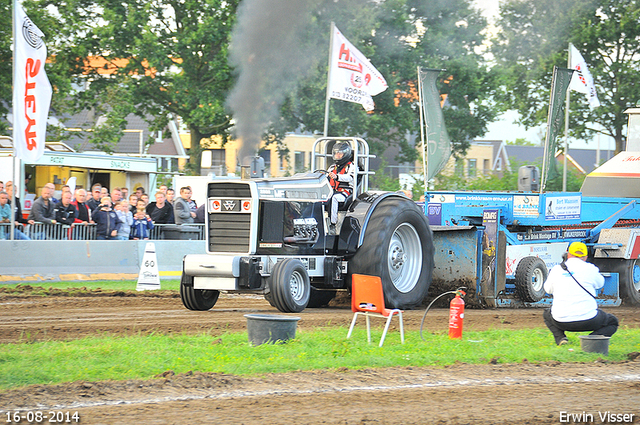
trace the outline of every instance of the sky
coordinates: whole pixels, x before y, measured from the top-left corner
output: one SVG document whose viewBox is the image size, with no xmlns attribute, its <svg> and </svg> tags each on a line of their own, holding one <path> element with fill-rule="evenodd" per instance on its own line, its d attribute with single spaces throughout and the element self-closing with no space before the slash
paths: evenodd
<svg viewBox="0 0 640 425">
<path fill-rule="evenodd" d="M 537 144 L 544 141 L 546 124 L 533 128 L 529 129 L 513 123 L 519 119 L 519 114 L 515 111 L 507 111 L 505 114 L 501 115 L 500 119 L 488 125 L 487 133 L 480 140 L 493 140 L 514 141 L 515 139 L 522 138 Z M 490 23 L 494 21 L 499 12 L 499 0 L 474 0 L 476 7 L 481 10 Z M 569 149 L 573 148 L 582 149 L 598 149 L 598 137 L 588 142 L 580 140 L 574 140 L 570 139 Z M 613 138 L 605 137 L 601 137 L 599 143 L 600 150 L 615 149 L 615 142 Z M 573 92 L 571 96 L 581 96 L 581 94 Z M 564 138 L 558 141 L 564 144 Z"/>
</svg>

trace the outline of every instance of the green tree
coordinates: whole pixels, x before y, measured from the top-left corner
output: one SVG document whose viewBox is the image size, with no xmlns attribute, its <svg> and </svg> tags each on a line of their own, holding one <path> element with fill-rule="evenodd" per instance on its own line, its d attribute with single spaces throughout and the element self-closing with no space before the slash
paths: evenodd
<svg viewBox="0 0 640 425">
<path fill-rule="evenodd" d="M 411 162 L 419 158 L 418 152 L 407 140 L 407 133 L 419 134 L 419 121 L 416 86 L 418 64 L 424 68 L 446 68 L 438 84 L 442 94 L 446 95 L 444 114 L 448 130 L 456 152 L 465 152 L 469 145 L 469 141 L 484 134 L 488 123 L 495 119 L 498 109 L 490 103 L 496 81 L 494 73 L 487 71 L 483 57 L 476 52 L 483 42 L 482 31 L 487 23 L 477 10 L 473 9 L 469 0 L 455 0 L 447 2 L 427 2 L 414 0 L 359 1 L 357 8 L 338 10 L 343 7 L 343 3 L 323 2 L 315 11 L 317 18 L 312 31 L 328 35 L 330 20 L 334 20 L 345 35 L 374 65 L 384 76 L 389 86 L 387 90 L 375 97 L 376 109 L 371 113 L 365 113 L 360 105 L 337 100 L 330 101 L 329 136 L 366 135 L 374 153 L 380 154 L 391 144 L 401 148 L 397 160 Z M 326 60 L 318 63 L 313 73 L 305 80 L 283 105 L 281 131 L 303 130 L 320 133 L 323 128 L 327 70 Z M 328 55 L 328 42 L 320 55 L 324 58 Z M 361 21 L 362 16 L 369 16 L 365 24 Z"/>
<path fill-rule="evenodd" d="M 499 97 L 508 107 L 518 110 L 523 118 L 523 123 L 529 127 L 546 122 L 553 65 L 566 67 L 568 43 L 574 44 L 586 61 L 594 79 L 601 105 L 593 110 L 589 109 L 583 94 L 574 92 L 571 98 L 570 132 L 573 137 L 591 139 L 596 132 L 612 137 L 616 140 L 616 152 L 623 150 L 625 139 L 624 130 L 627 120 L 624 110 L 635 105 L 640 98 L 640 87 L 636 82 L 640 66 L 637 56 L 640 45 L 640 28 L 637 24 L 640 17 L 640 2 L 633 0 L 542 0 L 533 2 L 525 0 L 507 0 L 501 4 L 501 14 L 498 24 L 499 31 L 494 43 L 492 51 L 501 70 L 505 90 Z"/>
<path fill-rule="evenodd" d="M 231 126 L 231 120 L 224 107 L 224 102 L 233 80 L 227 58 L 231 30 L 235 21 L 238 0 L 157 0 L 153 1 L 73 0 L 64 1 L 42 0 L 37 3 L 51 12 L 50 18 L 70 49 L 57 58 L 57 62 L 68 66 L 76 82 L 83 82 L 86 89 L 74 93 L 73 99 L 75 111 L 92 108 L 105 114 L 107 124 L 95 129 L 102 135 L 91 139 L 106 151 L 122 134 L 124 118 L 132 111 L 150 122 L 152 131 L 165 129 L 169 119 L 180 117 L 190 130 L 193 157 L 191 163 L 199 166 L 200 140 L 219 134 L 226 142 Z M 114 71 L 108 75 L 84 66 L 88 57 L 104 57 Z"/>
</svg>

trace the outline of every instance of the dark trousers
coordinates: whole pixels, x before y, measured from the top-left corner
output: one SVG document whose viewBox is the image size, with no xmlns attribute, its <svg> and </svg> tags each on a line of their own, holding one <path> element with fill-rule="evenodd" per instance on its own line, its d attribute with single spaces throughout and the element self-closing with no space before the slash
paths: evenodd
<svg viewBox="0 0 640 425">
<path fill-rule="evenodd" d="M 546 325 L 552 333 L 557 345 L 562 339 L 566 338 L 565 331 L 577 332 L 592 331 L 590 335 L 601 335 L 610 337 L 616 332 L 619 324 L 617 318 L 612 314 L 607 313 L 602 310 L 598 309 L 596 316 L 587 320 L 568 322 L 559 322 L 553 319 L 550 309 L 545 309 L 543 316 L 544 321 Z"/>
</svg>

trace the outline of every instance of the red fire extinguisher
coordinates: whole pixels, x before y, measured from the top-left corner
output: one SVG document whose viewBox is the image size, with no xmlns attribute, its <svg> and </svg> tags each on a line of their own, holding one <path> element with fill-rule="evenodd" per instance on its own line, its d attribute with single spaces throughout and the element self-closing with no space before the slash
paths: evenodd
<svg viewBox="0 0 640 425">
<path fill-rule="evenodd" d="M 450 303 L 449 331 L 449 339 L 462 339 L 463 324 L 464 314 L 464 300 L 460 297 L 467 294 L 463 290 L 457 290 L 455 296 Z"/>
</svg>

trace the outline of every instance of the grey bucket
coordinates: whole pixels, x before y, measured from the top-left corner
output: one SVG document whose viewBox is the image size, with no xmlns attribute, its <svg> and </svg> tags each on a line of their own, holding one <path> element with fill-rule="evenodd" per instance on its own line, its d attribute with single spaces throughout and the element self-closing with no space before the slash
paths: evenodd
<svg viewBox="0 0 640 425">
<path fill-rule="evenodd" d="M 266 314 L 245 314 L 247 321 L 248 338 L 250 343 L 255 346 L 265 343 L 269 343 L 273 344 L 277 341 L 286 341 L 295 337 L 297 323 L 301 317 Z"/>
<path fill-rule="evenodd" d="M 587 352 L 600 353 L 606 355 L 608 355 L 610 337 L 601 335 L 580 335 L 579 337 L 581 341 L 581 347 L 582 351 Z"/>
</svg>

